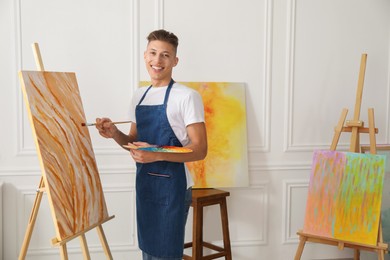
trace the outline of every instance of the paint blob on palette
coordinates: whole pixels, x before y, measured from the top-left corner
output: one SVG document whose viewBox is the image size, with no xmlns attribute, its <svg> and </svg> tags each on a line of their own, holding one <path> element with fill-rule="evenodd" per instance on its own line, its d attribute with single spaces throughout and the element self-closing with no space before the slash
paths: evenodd
<svg viewBox="0 0 390 260">
<path fill-rule="evenodd" d="M 145 151 L 154 152 L 176 153 L 191 153 L 192 151 L 191 149 L 183 147 L 171 146 L 149 146 L 145 147 L 133 145 L 134 144 L 129 143 L 128 145 L 123 145 L 123 147 L 131 149 L 141 150 Z"/>
<path fill-rule="evenodd" d="M 313 157 L 312 171 L 311 171 L 303 233 L 305 233 L 368 245 L 375 245 L 377 241 L 380 218 L 380 214 L 385 167 L 385 155 L 378 155 L 331 151 L 315 151 Z"/>
</svg>

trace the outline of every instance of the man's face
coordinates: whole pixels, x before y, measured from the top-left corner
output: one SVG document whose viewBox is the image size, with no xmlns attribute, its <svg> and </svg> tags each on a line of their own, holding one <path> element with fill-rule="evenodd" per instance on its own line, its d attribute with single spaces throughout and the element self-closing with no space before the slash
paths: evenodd
<svg viewBox="0 0 390 260">
<path fill-rule="evenodd" d="M 147 49 L 144 53 L 144 59 L 147 70 L 151 78 L 153 86 L 163 86 L 167 85 L 171 79 L 172 75 L 172 69 L 177 65 L 178 61 L 174 48 L 171 44 L 163 41 L 155 40 L 148 43 Z"/>
</svg>

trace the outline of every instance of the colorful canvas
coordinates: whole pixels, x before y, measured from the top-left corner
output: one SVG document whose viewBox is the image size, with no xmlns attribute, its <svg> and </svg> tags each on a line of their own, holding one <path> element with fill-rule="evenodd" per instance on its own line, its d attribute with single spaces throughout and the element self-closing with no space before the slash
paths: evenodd
<svg viewBox="0 0 390 260">
<path fill-rule="evenodd" d="M 381 155 L 373 155 L 367 154 L 331 151 L 315 151 L 314 154 L 308 194 L 304 227 L 304 233 L 367 245 L 376 245 L 377 241 L 379 223 L 384 174 L 385 170 L 385 156 Z"/>
<path fill-rule="evenodd" d="M 180 82 L 180 83 L 196 90 L 201 94 L 203 100 L 205 111 L 205 117 L 208 140 L 208 155 L 204 160 L 195 162 L 187 163 L 189 169 L 194 180 L 196 188 L 236 187 L 248 186 L 249 182 L 247 148 L 246 110 L 245 93 L 245 85 L 241 83 L 211 82 Z M 141 82 L 141 86 L 149 85 L 151 83 L 145 82 Z"/>
<path fill-rule="evenodd" d="M 43 174 L 44 182 L 52 212 L 58 241 L 61 241 L 104 221 L 108 218 L 107 210 L 89 133 L 87 128 L 82 126 L 81 122 L 86 122 L 75 74 L 71 73 L 51 72 L 21 71 L 19 75 L 22 85 L 28 112 L 31 123 Z"/>
<path fill-rule="evenodd" d="M 151 152 L 155 152 L 174 153 L 191 153 L 192 151 L 191 149 L 183 147 L 171 146 L 136 146 L 129 143 L 129 145 L 123 145 L 123 147 L 131 149 L 141 150 Z"/>
<path fill-rule="evenodd" d="M 390 163 L 386 163 L 384 181 L 382 194 L 381 215 L 381 220 L 383 237 L 383 241 L 388 244 L 390 244 Z M 376 149 L 377 154 L 386 156 L 386 161 L 390 160 L 390 145 L 377 145 Z M 362 152 L 369 152 L 370 148 L 369 146 L 365 146 L 361 146 Z M 389 256 L 387 254 L 386 258 L 387 260 Z M 390 254 L 390 252 L 387 253 Z"/>
</svg>

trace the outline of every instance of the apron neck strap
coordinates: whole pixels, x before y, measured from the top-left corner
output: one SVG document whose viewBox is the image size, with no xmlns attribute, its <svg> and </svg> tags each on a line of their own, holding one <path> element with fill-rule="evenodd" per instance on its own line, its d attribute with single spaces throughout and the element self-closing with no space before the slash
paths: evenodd
<svg viewBox="0 0 390 260">
<path fill-rule="evenodd" d="M 164 101 L 164 105 L 166 105 L 168 101 L 169 95 L 173 85 L 175 82 L 172 78 L 168 86 L 165 96 Z"/>
<path fill-rule="evenodd" d="M 167 103 L 170 92 L 170 91 L 172 87 L 175 82 L 172 78 L 168 86 L 165 96 L 164 101 L 164 105 L 168 104 Z M 150 85 L 141 98 L 138 104 L 139 105 L 141 104 L 149 90 L 152 88 L 152 85 Z"/>
</svg>

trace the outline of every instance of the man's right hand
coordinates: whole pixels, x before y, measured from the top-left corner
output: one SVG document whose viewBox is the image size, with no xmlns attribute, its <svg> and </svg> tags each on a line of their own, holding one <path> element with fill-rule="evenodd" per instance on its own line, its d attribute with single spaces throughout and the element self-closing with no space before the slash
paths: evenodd
<svg viewBox="0 0 390 260">
<path fill-rule="evenodd" d="M 118 131 L 118 129 L 112 122 L 109 118 L 96 118 L 96 127 L 98 130 L 100 135 L 106 138 L 113 138 Z"/>
</svg>

